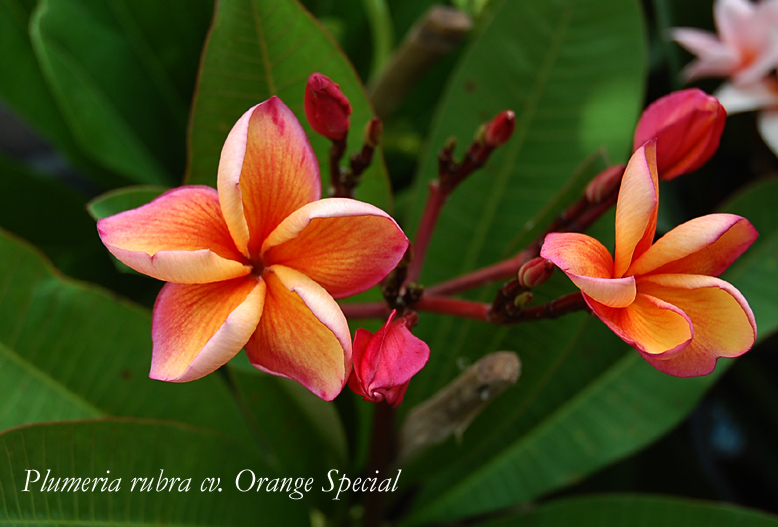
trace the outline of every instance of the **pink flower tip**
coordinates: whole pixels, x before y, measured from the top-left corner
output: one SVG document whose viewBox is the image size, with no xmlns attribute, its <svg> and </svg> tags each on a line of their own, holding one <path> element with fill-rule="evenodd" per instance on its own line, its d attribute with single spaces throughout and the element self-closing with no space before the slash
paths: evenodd
<svg viewBox="0 0 778 527">
<path fill-rule="evenodd" d="M 659 179 L 668 180 L 695 170 L 708 161 L 718 147 L 726 116 L 726 111 L 716 98 L 695 88 L 674 92 L 653 102 L 643 113 L 635 131 L 634 146 L 635 150 L 653 138 L 657 138 L 657 162 Z"/>
<path fill-rule="evenodd" d="M 515 113 L 510 110 L 506 110 L 497 115 L 486 127 L 484 135 L 484 141 L 486 145 L 492 148 L 496 148 L 506 143 L 512 135 L 515 129 Z"/>
<path fill-rule="evenodd" d="M 321 73 L 313 73 L 307 81 L 304 100 L 304 108 L 307 120 L 311 126 L 317 133 L 334 141 L 339 141 L 346 138 L 350 126 L 349 115 L 353 112 L 347 97 L 341 92 L 339 85 Z"/>
<path fill-rule="evenodd" d="M 352 352 L 354 368 L 348 381 L 348 385 L 354 392 L 370 402 L 385 401 L 396 408 L 402 401 L 411 378 L 420 371 L 429 359 L 430 351 L 426 343 L 412 334 L 408 327 L 409 321 L 404 317 L 394 320 L 397 310 L 393 310 L 385 324 L 374 334 L 361 328 L 356 331 Z"/>
</svg>

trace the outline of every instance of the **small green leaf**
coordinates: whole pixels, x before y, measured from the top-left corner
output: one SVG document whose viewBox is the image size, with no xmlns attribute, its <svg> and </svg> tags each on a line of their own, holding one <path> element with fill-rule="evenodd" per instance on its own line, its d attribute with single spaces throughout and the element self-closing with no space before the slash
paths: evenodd
<svg viewBox="0 0 778 527">
<path fill-rule="evenodd" d="M 87 209 L 92 217 L 97 220 L 128 210 L 139 207 L 148 203 L 169 189 L 166 187 L 141 185 L 141 186 L 126 187 L 105 193 L 90 201 L 87 205 Z"/>
</svg>

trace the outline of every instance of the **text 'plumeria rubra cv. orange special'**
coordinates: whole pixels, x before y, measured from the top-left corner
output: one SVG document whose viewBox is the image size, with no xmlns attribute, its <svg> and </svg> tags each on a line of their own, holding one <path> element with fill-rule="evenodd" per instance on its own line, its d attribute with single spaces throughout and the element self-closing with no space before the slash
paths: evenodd
<svg viewBox="0 0 778 527">
<path fill-rule="evenodd" d="M 739 356 L 751 348 L 756 338 L 756 322 L 747 301 L 735 287 L 717 277 L 754 242 L 758 233 L 746 219 L 732 214 L 712 214 L 691 220 L 675 228 L 654 243 L 658 208 L 658 179 L 655 141 L 651 141 L 636 150 L 624 172 L 616 208 L 614 257 L 598 240 L 582 233 L 550 233 L 546 238 L 540 254 L 561 268 L 581 291 L 591 311 L 622 339 L 633 347 L 654 367 L 669 374 L 683 377 L 705 375 L 713 371 L 718 358 Z"/>
<path fill-rule="evenodd" d="M 153 355 L 150 376 L 165 381 L 190 381 L 213 372 L 245 348 L 252 365 L 263 371 L 298 381 L 321 398 L 331 400 L 342 390 L 352 370 L 352 343 L 346 319 L 334 299 L 359 293 L 377 284 L 401 260 L 409 241 L 390 215 L 372 205 L 346 198 L 322 199 L 318 162 L 301 125 L 281 100 L 275 97 L 248 110 L 236 123 L 224 144 L 218 170 L 218 190 L 204 186 L 185 186 L 169 191 L 147 205 L 100 220 L 97 227 L 104 244 L 118 259 L 137 271 L 167 282 L 154 306 L 152 331 Z"/>
</svg>

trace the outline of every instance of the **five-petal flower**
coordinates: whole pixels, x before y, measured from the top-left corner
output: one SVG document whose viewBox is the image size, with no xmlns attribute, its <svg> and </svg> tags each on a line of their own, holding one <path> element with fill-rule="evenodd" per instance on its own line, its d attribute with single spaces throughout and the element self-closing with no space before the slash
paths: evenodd
<svg viewBox="0 0 778 527">
<path fill-rule="evenodd" d="M 342 389 L 351 371 L 351 339 L 346 319 L 334 299 L 362 292 L 378 283 L 401 260 L 409 240 L 389 215 L 372 205 L 349 199 L 322 199 L 318 164 L 303 129 L 293 114 L 276 96 L 248 110 L 233 127 L 223 147 L 218 172 L 218 190 L 203 186 L 186 186 L 167 192 L 149 204 L 101 220 L 97 227 L 104 244 L 117 258 L 135 270 L 167 282 L 155 303 L 152 325 L 153 355 L 150 377 L 163 380 L 186 381 L 197 379 L 221 367 L 244 347 L 252 364 L 261 370 L 298 381 L 318 396 L 331 401 Z"/>
<path fill-rule="evenodd" d="M 580 233 L 550 233 L 546 238 L 540 254 L 561 268 L 581 291 L 592 311 L 621 338 L 634 347 L 654 368 L 672 375 L 686 377 L 711 373 L 718 357 L 736 357 L 750 349 L 756 338 L 755 319 L 747 301 L 735 287 L 717 277 L 756 240 L 757 232 L 745 218 L 729 214 L 712 214 L 683 223 L 654 242 L 658 204 L 658 179 L 656 159 L 656 143 L 652 141 L 636 150 L 625 171 L 617 203 L 615 231 L 615 257 L 596 239 Z"/>
</svg>

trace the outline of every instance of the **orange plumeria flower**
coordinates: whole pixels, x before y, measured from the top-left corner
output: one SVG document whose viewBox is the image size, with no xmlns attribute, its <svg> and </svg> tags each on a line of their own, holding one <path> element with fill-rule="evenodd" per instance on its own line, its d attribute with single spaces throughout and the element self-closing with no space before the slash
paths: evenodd
<svg viewBox="0 0 778 527">
<path fill-rule="evenodd" d="M 407 237 L 388 214 L 371 205 L 350 199 L 321 199 L 321 186 L 317 159 L 299 122 L 281 100 L 275 97 L 246 111 L 233 128 L 223 147 L 218 172 L 218 190 L 204 186 L 187 186 L 169 191 L 147 205 L 100 220 L 97 227 L 104 244 L 118 259 L 137 271 L 167 282 L 155 303 L 152 324 L 153 354 L 150 377 L 175 382 L 194 380 L 214 371 L 245 348 L 251 363 L 260 370 L 298 381 L 321 398 L 331 400 L 342 390 L 352 369 L 352 346 L 347 322 L 335 299 L 349 296 L 374 286 L 397 265 L 408 245 Z"/>
<path fill-rule="evenodd" d="M 621 338 L 636 349 L 656 369 L 680 377 L 704 375 L 713 371 L 718 357 L 737 357 L 751 348 L 756 338 L 756 322 L 747 301 L 734 286 L 716 277 L 753 243 L 757 236 L 756 230 L 745 218 L 729 214 L 712 214 L 689 221 L 675 228 L 654 243 L 658 205 L 658 179 L 656 159 L 656 143 L 652 141 L 641 147 L 634 153 L 624 173 L 617 204 L 615 230 L 615 257 L 597 240 L 581 233 L 550 233 L 546 238 L 540 254 L 561 268 L 582 292 L 593 313 Z"/>
</svg>

